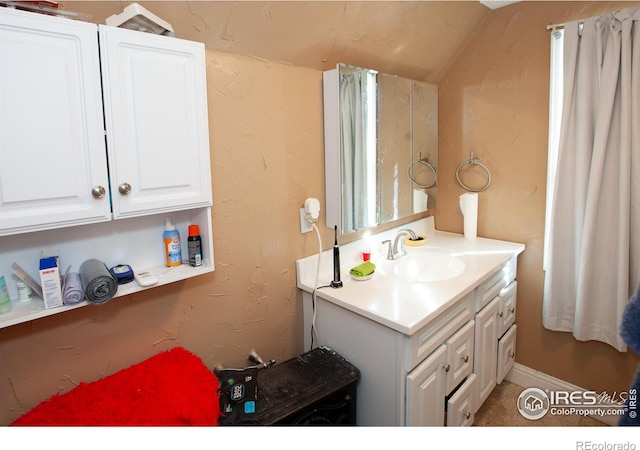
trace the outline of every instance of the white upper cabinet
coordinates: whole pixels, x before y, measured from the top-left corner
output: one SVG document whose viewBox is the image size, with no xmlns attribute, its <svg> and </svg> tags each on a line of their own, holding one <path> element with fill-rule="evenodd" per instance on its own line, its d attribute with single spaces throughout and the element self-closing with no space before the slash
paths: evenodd
<svg viewBox="0 0 640 450">
<path fill-rule="evenodd" d="M 203 43 L 4 8 L 0 8 L 0 236 L 154 214 L 212 206 L 206 86 L 205 52 Z"/>
<path fill-rule="evenodd" d="M 109 156 L 114 218 L 135 216 L 210 205 L 212 201 L 211 189 L 204 44 L 195 42 L 101 25 L 99 30 L 108 152 Z"/>
<path fill-rule="evenodd" d="M 76 21 L 0 8 L 0 235 L 4 235 L 109 220 L 111 216 L 109 203 L 107 163 L 105 148 L 98 48 L 95 25 Z"/>
</svg>

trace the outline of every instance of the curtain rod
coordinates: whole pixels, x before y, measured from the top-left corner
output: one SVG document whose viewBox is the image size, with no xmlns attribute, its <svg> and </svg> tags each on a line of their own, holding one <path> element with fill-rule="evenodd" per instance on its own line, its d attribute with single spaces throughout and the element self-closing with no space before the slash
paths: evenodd
<svg viewBox="0 0 640 450">
<path fill-rule="evenodd" d="M 554 24 L 548 25 L 547 24 L 546 29 L 550 31 L 554 31 L 562 29 L 564 29 L 565 25 L 565 23 L 561 23 L 559 24 Z M 585 21 L 586 20 L 582 20 L 578 21 L 579 26 L 583 26 Z"/>
</svg>

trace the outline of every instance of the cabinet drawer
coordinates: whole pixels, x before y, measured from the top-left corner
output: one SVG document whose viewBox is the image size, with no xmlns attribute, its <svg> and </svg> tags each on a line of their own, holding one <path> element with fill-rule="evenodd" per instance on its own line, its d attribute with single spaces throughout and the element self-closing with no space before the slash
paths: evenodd
<svg viewBox="0 0 640 450">
<path fill-rule="evenodd" d="M 508 285 L 515 279 L 517 267 L 517 257 L 513 257 L 506 263 L 497 270 L 486 280 L 475 289 L 475 311 L 478 312 L 496 296 L 502 289 Z"/>
<path fill-rule="evenodd" d="M 516 311 L 517 281 L 514 281 L 500 292 L 499 296 L 500 308 L 499 312 L 500 322 L 500 326 L 499 335 L 502 336 L 515 321 Z"/>
<path fill-rule="evenodd" d="M 473 318 L 473 301 L 474 291 L 471 291 L 443 313 L 413 335 L 409 336 L 407 342 L 405 360 L 405 368 L 408 373 L 466 323 Z"/>
<path fill-rule="evenodd" d="M 472 373 L 470 376 L 456 392 L 447 402 L 447 413 L 446 426 L 468 426 L 472 425 L 474 421 L 475 411 L 474 399 L 475 397 L 475 384 L 476 376 Z"/>
<path fill-rule="evenodd" d="M 513 325 L 499 341 L 498 346 L 497 382 L 498 383 L 502 382 L 515 363 L 516 337 L 516 333 L 517 325 Z"/>
<path fill-rule="evenodd" d="M 446 395 L 450 394 L 456 386 L 460 384 L 473 370 L 475 322 L 471 320 L 446 341 L 447 354 L 446 389 Z"/>
</svg>

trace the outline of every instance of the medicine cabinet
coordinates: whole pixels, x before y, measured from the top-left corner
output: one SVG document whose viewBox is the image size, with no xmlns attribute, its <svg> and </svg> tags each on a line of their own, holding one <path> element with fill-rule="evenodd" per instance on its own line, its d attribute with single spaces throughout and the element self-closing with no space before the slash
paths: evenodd
<svg viewBox="0 0 640 450">
<path fill-rule="evenodd" d="M 437 85 L 339 63 L 336 68 L 323 73 L 325 157 L 326 223 L 330 228 L 337 224 L 342 234 L 349 233 L 408 217 L 435 208 L 437 196 L 437 174 L 438 152 L 437 132 L 438 122 L 438 90 Z"/>
<path fill-rule="evenodd" d="M 76 272 L 83 261 L 90 258 L 102 259 L 107 266 L 128 263 L 136 270 L 156 270 L 161 285 L 214 270 L 211 219 L 212 202 L 204 44 L 180 39 L 0 7 L 0 208 L 0 274 L 6 277 L 15 311 L 0 316 L 0 327 L 59 312 L 69 307 L 45 311 L 36 304 L 18 304 L 11 266 L 15 261 L 37 281 L 37 265 L 42 248 L 55 248 L 59 253 L 63 273 L 69 265 Z M 186 254 L 187 227 L 191 222 L 200 226 L 205 263 L 198 269 L 186 266 L 169 272 L 163 266 L 162 235 L 165 218 L 169 217 L 183 236 L 183 258 Z M 119 286 L 118 295 L 125 295 L 142 289 L 133 283 Z"/>
</svg>

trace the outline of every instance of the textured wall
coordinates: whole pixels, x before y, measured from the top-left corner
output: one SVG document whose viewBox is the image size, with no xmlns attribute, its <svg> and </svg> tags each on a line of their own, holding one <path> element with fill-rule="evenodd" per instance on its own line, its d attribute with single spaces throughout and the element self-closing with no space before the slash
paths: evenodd
<svg viewBox="0 0 640 450">
<path fill-rule="evenodd" d="M 493 181 L 489 189 L 479 194 L 479 211 L 478 232 L 480 236 L 526 243 L 526 250 L 518 260 L 517 362 L 585 388 L 611 392 L 627 391 L 639 358 L 631 351 L 623 355 L 602 342 L 577 342 L 571 334 L 546 331 L 542 326 L 542 298 L 544 274 L 542 270 L 546 187 L 549 75 L 549 33 L 545 25 L 589 17 L 604 12 L 631 6 L 636 2 L 607 2 L 586 4 L 570 2 L 525 2 L 494 11 L 485 21 L 440 81 L 440 185 L 436 222 L 437 229 L 462 232 L 463 219 L 458 206 L 458 196 L 464 192 L 453 177 L 458 163 L 469 159 L 470 151 L 492 170 Z"/>
<path fill-rule="evenodd" d="M 68 391 L 81 381 L 90 381 L 115 372 L 162 350 L 181 345 L 198 354 L 212 368 L 220 361 L 230 367 L 245 366 L 247 353 L 254 346 L 263 357 L 280 361 L 302 352 L 302 320 L 296 285 L 295 260 L 318 251 L 316 233 L 300 234 L 298 212 L 306 197 L 318 197 L 324 205 L 321 71 L 267 62 L 251 57 L 207 52 L 207 69 L 214 205 L 212 212 L 216 269 L 214 273 L 111 301 L 103 305 L 86 307 L 0 330 L 0 424 L 6 424 L 54 393 Z M 323 220 L 318 225 L 325 234 L 323 241 L 330 244 L 331 230 L 325 229 Z M 161 246 L 161 230 L 157 241 Z"/>
<path fill-rule="evenodd" d="M 298 0 L 272 1 L 217 1 L 197 0 L 193 1 L 139 1 L 143 6 L 172 25 L 178 37 L 204 42 L 208 49 L 238 54 L 254 55 L 272 61 L 280 61 L 297 66 L 328 70 L 342 62 L 423 81 L 436 82 L 482 20 L 491 11 L 477 1 L 432 1 L 377 1 L 302 1 Z M 91 14 L 91 21 L 103 24 L 106 17 L 121 12 L 131 1 L 90 1 L 60 1 L 67 10 Z"/>
</svg>

